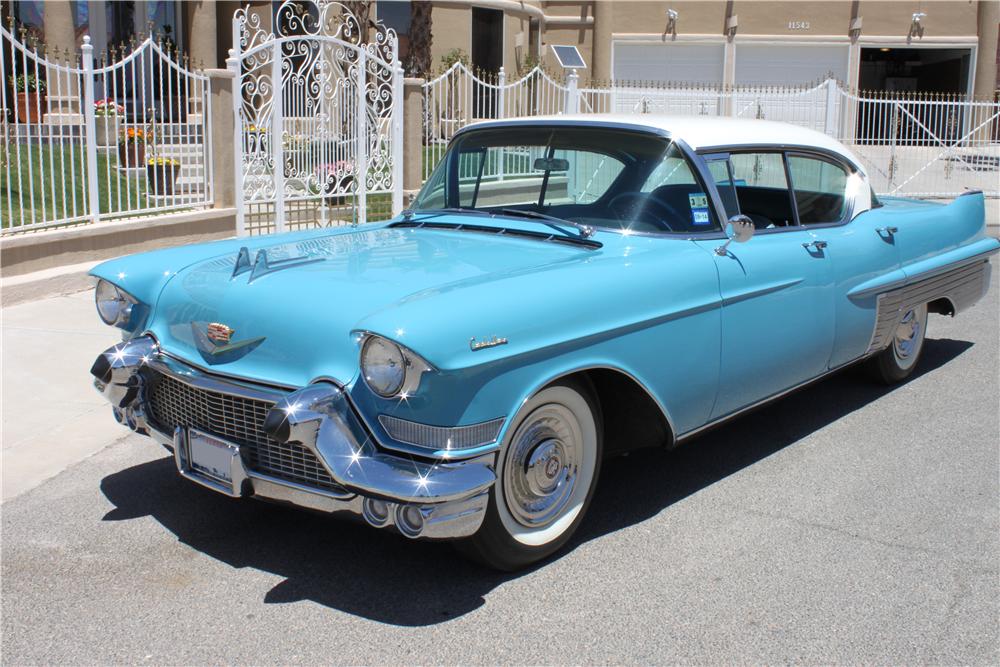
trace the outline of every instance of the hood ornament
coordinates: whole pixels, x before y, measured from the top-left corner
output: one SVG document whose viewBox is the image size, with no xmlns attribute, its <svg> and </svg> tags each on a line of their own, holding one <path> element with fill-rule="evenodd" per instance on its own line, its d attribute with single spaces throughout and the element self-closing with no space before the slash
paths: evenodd
<svg viewBox="0 0 1000 667">
<path fill-rule="evenodd" d="M 471 351 L 475 351 L 507 344 L 509 339 L 498 337 L 494 335 L 491 339 L 484 338 L 482 341 L 477 341 L 476 337 L 470 338 L 469 345 Z"/>
<path fill-rule="evenodd" d="M 249 283 L 264 275 L 281 270 L 324 261 L 322 257 L 311 258 L 307 256 L 296 257 L 273 260 L 269 259 L 265 248 L 257 251 L 254 261 L 251 263 L 248 247 L 240 247 L 231 277 L 233 279 L 246 272 L 250 272 Z"/>
<path fill-rule="evenodd" d="M 263 336 L 232 342 L 232 337 L 236 330 L 227 325 L 216 322 L 209 323 L 201 322 L 190 322 L 196 346 L 202 353 L 213 357 L 251 346 L 255 346 L 266 339 Z"/>
</svg>

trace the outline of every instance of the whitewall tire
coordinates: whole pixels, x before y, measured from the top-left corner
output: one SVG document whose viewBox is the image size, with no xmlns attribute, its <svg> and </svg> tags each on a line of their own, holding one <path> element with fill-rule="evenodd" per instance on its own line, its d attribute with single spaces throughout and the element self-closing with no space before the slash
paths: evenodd
<svg viewBox="0 0 1000 667">
<path fill-rule="evenodd" d="M 903 381 L 913 373 L 922 354 L 926 331 L 928 313 L 926 303 L 904 312 L 892 334 L 892 341 L 888 347 L 869 361 L 869 368 L 876 379 L 887 384 L 893 384 Z"/>
<path fill-rule="evenodd" d="M 480 561 L 502 570 L 519 569 L 546 557 L 565 544 L 578 527 L 588 507 L 597 483 L 602 455 L 601 419 L 598 407 L 589 388 L 580 382 L 564 381 L 544 388 L 523 404 L 508 429 L 498 456 L 497 481 L 490 493 L 489 507 L 482 526 L 475 536 L 459 544 L 460 549 Z"/>
</svg>

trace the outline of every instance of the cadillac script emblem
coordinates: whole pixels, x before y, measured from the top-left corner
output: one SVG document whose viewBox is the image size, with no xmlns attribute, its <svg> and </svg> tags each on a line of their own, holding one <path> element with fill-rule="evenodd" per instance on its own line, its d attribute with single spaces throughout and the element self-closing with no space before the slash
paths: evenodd
<svg viewBox="0 0 1000 667">
<path fill-rule="evenodd" d="M 212 322 L 208 324 L 206 334 L 209 339 L 219 344 L 229 344 L 232 336 L 235 330 L 225 324 Z"/>
<path fill-rule="evenodd" d="M 478 340 L 474 337 L 470 338 L 469 344 L 470 350 L 475 351 L 488 348 L 508 344 L 508 339 L 506 338 L 498 337 L 494 335 L 492 338 L 485 338 L 482 340 Z"/>
</svg>

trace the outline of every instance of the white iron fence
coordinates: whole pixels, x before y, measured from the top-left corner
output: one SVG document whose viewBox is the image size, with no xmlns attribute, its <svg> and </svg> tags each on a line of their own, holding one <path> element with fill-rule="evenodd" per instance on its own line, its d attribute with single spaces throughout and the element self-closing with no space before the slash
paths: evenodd
<svg viewBox="0 0 1000 667">
<path fill-rule="evenodd" d="M 884 194 L 917 197 L 950 197 L 968 188 L 981 189 L 990 197 L 1000 197 L 1000 103 L 970 100 L 961 96 L 858 93 L 846 89 L 837 80 L 829 79 L 818 84 L 794 87 L 758 86 L 725 87 L 702 85 L 620 81 L 578 89 L 576 74 L 571 74 L 562 83 L 536 67 L 522 78 L 508 82 L 502 69 L 496 76 L 477 75 L 462 64 L 456 64 L 424 85 L 423 173 L 426 178 L 443 154 L 447 143 L 459 128 L 477 120 L 561 113 L 650 113 L 684 116 L 698 115 L 777 120 L 807 127 L 825 133 L 843 142 L 859 156 L 877 192 Z M 504 177 L 530 173 L 530 161 L 507 158 L 486 165 Z"/>
<path fill-rule="evenodd" d="M 0 94 L 5 149 L 0 154 L 0 233 L 206 206 L 213 204 L 211 176 L 210 97 L 207 76 L 191 70 L 186 60 L 151 36 L 137 44 L 101 55 L 97 64 L 87 36 L 78 57 L 68 52 L 42 53 L 0 26 L 0 66 L 7 84 Z"/>
<path fill-rule="evenodd" d="M 877 192 L 895 195 L 930 197 L 946 197 L 960 193 L 964 188 L 979 189 L 991 197 L 1000 197 L 1000 103 L 966 100 L 956 96 L 934 95 L 893 98 L 881 95 L 857 95 L 840 90 L 840 102 L 854 122 L 846 128 L 843 139 L 861 159 Z"/>
<path fill-rule="evenodd" d="M 238 78 L 234 94 L 237 189 L 237 222 L 239 233 L 256 233 L 346 222 L 364 222 L 370 214 L 385 217 L 402 209 L 402 74 L 395 32 L 379 24 L 364 24 L 340 2 L 287 0 L 274 13 L 273 30 L 263 27 L 259 15 L 250 9 L 238 9 L 234 18 L 234 53 L 228 64 Z"/>
</svg>

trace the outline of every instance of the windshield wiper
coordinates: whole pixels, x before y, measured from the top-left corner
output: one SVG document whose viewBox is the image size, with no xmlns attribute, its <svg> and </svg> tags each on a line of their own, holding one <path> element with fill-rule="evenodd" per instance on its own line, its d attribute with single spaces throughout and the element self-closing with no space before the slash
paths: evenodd
<svg viewBox="0 0 1000 667">
<path fill-rule="evenodd" d="M 587 239 L 595 233 L 594 227 L 573 221 L 530 210 L 510 208 L 492 209 L 482 209 L 462 207 L 447 207 L 434 209 L 418 210 L 405 209 L 401 214 L 405 222 L 418 222 L 446 214 L 468 214 L 493 217 L 497 215 L 522 218 L 539 221 L 570 238 L 576 238 Z M 569 225 L 580 231 L 578 236 L 571 234 L 562 227 Z M 414 216 L 424 214 L 424 216 L 414 220 Z"/>
<path fill-rule="evenodd" d="M 423 209 L 414 210 L 408 209 L 401 212 L 402 217 L 406 220 L 412 220 L 413 216 L 420 215 L 425 215 L 429 217 L 433 217 L 444 214 L 463 214 L 486 215 L 493 215 L 490 211 L 479 209 L 463 207 L 445 207 L 447 208 Z"/>
<path fill-rule="evenodd" d="M 502 208 L 491 212 L 514 217 L 522 217 L 542 221 L 548 226 L 553 228 L 561 232 L 566 233 L 559 225 L 568 225 L 577 229 L 580 233 L 580 238 L 588 238 L 596 232 L 592 226 L 534 211 L 525 209 L 506 208 Z"/>
</svg>

